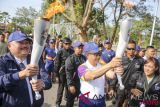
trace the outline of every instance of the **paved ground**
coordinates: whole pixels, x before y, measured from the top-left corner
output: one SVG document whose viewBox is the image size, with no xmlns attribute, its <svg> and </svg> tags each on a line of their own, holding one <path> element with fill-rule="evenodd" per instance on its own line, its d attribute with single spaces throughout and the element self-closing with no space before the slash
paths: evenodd
<svg viewBox="0 0 160 107">
<path fill-rule="evenodd" d="M 58 85 L 57 84 L 53 84 L 51 89 L 49 90 L 44 91 L 44 97 L 45 99 L 43 107 L 55 107 L 55 103 L 57 91 L 57 87 Z M 65 100 L 63 99 L 61 106 L 61 107 L 65 107 Z M 108 106 L 106 107 L 115 107 L 113 106 L 112 106 L 110 102 L 106 102 L 106 103 Z M 73 107 L 77 107 L 77 102 L 76 101 L 74 105 L 76 105 Z"/>
</svg>

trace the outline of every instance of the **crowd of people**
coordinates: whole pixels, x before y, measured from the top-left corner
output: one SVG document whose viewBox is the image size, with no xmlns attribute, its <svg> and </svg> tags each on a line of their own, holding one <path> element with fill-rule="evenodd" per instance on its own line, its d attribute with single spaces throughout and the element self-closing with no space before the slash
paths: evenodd
<svg viewBox="0 0 160 107">
<path fill-rule="evenodd" d="M 41 107 L 44 101 L 43 90 L 47 90 L 51 88 L 53 83 L 54 84 L 58 82 L 57 95 L 53 98 L 57 99 L 55 103 L 56 107 L 60 107 L 63 96 L 66 101 L 66 107 L 74 107 L 74 101 L 78 98 L 78 107 L 106 107 L 106 100 L 112 100 L 114 107 L 160 107 L 160 68 L 159 70 L 160 63 L 156 57 L 156 49 L 152 46 L 148 46 L 144 49 L 137 45 L 137 43 L 133 40 L 129 40 L 129 41 L 124 54 L 122 58 L 115 57 L 115 52 L 112 48 L 112 44 L 110 40 L 104 40 L 102 43 L 98 36 L 94 36 L 92 41 L 87 42 L 83 43 L 79 41 L 73 41 L 69 38 L 58 35 L 53 39 L 48 38 L 38 66 L 36 65 L 30 64 L 31 52 L 32 48 L 33 40 L 20 31 L 15 31 L 10 34 L 6 32 L 0 34 L 0 105 L 3 107 Z M 122 79 L 122 82 L 125 87 L 123 90 L 119 88 L 119 83 L 116 74 L 121 75 Z M 40 100 L 36 100 L 34 91 L 39 91 L 42 96 Z M 38 80 L 34 82 L 31 78 L 36 75 L 38 76 Z"/>
</svg>

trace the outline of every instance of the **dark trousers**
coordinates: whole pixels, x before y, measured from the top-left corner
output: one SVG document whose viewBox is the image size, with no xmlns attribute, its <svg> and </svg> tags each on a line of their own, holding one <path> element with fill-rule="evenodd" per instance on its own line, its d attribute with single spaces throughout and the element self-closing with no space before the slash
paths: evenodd
<svg viewBox="0 0 160 107">
<path fill-rule="evenodd" d="M 64 87 L 66 91 L 65 95 L 66 94 L 67 96 L 67 92 L 68 88 L 67 90 L 66 76 L 65 74 L 60 74 L 59 77 L 59 83 L 58 87 L 57 94 L 56 104 L 61 104 L 62 99 L 63 95 Z"/>
<path fill-rule="evenodd" d="M 74 94 L 70 93 L 70 91 L 67 92 L 67 98 L 66 107 L 73 107 L 75 98 L 79 98 L 78 97 L 80 93 L 80 87 L 79 83 L 75 83 L 78 85 L 74 87 L 76 87 L 76 93 Z"/>
<path fill-rule="evenodd" d="M 67 94 L 67 98 L 66 107 L 73 107 L 75 98 L 77 97 L 76 94 L 73 94 L 69 92 Z"/>
<path fill-rule="evenodd" d="M 117 92 L 116 102 L 115 107 L 123 107 L 123 104 L 126 98 L 126 95 L 124 90 L 122 91 L 118 89 Z"/>
</svg>

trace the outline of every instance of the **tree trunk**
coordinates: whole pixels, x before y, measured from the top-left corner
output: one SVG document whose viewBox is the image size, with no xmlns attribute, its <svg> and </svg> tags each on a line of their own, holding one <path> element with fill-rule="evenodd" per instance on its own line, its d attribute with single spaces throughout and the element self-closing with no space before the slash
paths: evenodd
<svg viewBox="0 0 160 107">
<path fill-rule="evenodd" d="M 116 22 L 116 24 L 114 28 L 112 36 L 111 43 L 113 43 L 114 39 L 115 39 L 118 26 L 118 22 Z"/>
<path fill-rule="evenodd" d="M 81 31 L 79 40 L 82 42 L 87 42 L 88 40 L 87 34 L 87 30 L 84 30 L 80 29 Z"/>
<path fill-rule="evenodd" d="M 103 13 L 103 31 L 105 36 L 107 36 L 106 26 L 105 25 L 105 21 L 104 16 L 105 18 L 104 14 L 104 10 Z"/>
</svg>

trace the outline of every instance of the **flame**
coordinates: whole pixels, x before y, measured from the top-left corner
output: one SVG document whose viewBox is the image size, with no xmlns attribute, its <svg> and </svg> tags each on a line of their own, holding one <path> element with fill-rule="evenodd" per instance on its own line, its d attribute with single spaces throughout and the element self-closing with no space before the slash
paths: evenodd
<svg viewBox="0 0 160 107">
<path fill-rule="evenodd" d="M 135 6 L 134 2 L 126 0 L 125 0 L 123 4 L 123 6 L 129 9 L 131 9 Z"/>
<path fill-rule="evenodd" d="M 64 6 L 60 3 L 60 2 L 56 1 L 50 4 L 48 9 L 46 11 L 43 17 L 44 18 L 49 19 L 53 16 L 58 13 L 63 13 L 65 10 Z"/>
</svg>

